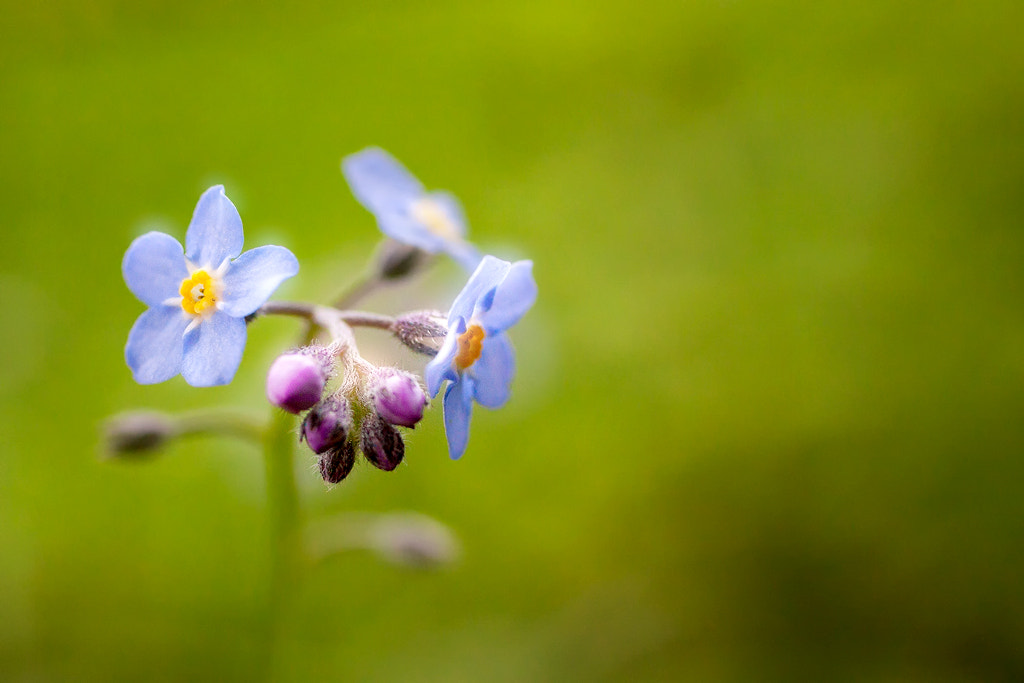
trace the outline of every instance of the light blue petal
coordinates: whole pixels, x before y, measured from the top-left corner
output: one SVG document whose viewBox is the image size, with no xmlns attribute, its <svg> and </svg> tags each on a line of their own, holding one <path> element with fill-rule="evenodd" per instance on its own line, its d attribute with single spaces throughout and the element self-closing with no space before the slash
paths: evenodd
<svg viewBox="0 0 1024 683">
<path fill-rule="evenodd" d="M 455 318 L 460 317 L 468 319 L 472 316 L 479 300 L 502 281 L 512 264 L 508 262 L 489 255 L 483 258 L 463 289 L 452 304 L 449 314 L 449 326 L 451 326 Z"/>
<path fill-rule="evenodd" d="M 122 271 L 125 282 L 134 295 L 149 306 L 159 306 L 168 298 L 179 296 L 179 291 L 182 281 L 189 276 L 182 247 L 178 241 L 169 235 L 159 232 L 149 232 L 135 239 L 126 251 L 122 264 Z"/>
<path fill-rule="evenodd" d="M 509 269 L 505 277 L 497 287 L 492 297 L 483 303 L 488 304 L 488 311 L 479 313 L 479 319 L 488 334 L 502 332 L 516 323 L 533 305 L 537 296 L 537 286 L 532 274 L 532 261 L 517 261 Z"/>
<path fill-rule="evenodd" d="M 246 341 L 247 330 L 244 318 L 236 318 L 218 311 L 202 321 L 195 329 L 189 332 L 184 341 L 184 353 L 181 370 L 184 379 L 192 386 L 210 386 L 226 384 L 232 380 L 239 366 Z"/>
<path fill-rule="evenodd" d="M 466 326 L 464 319 L 458 319 L 449 330 L 444 342 L 437 355 L 427 364 L 424 374 L 428 390 L 432 398 L 439 392 L 442 382 L 448 380 L 453 382 L 457 380 L 458 376 L 453 367 L 453 361 L 457 352 L 457 340 L 459 335 L 465 332 Z"/>
<path fill-rule="evenodd" d="M 342 171 L 356 199 L 373 214 L 404 212 L 411 201 L 423 194 L 424 189 L 421 183 L 413 176 L 393 157 L 382 149 L 371 147 L 346 157 L 342 160 Z"/>
<path fill-rule="evenodd" d="M 515 373 L 515 352 L 506 334 L 485 337 L 480 357 L 469 370 L 474 378 L 475 397 L 478 403 L 488 408 L 499 408 L 507 402 L 510 394 L 511 383 Z"/>
<path fill-rule="evenodd" d="M 461 380 L 449 385 L 443 400 L 445 430 L 451 459 L 456 460 L 462 456 L 468 443 L 469 433 L 469 426 L 472 408 L 472 379 L 464 375 Z"/>
<path fill-rule="evenodd" d="M 181 369 L 183 352 L 183 333 L 189 321 L 188 317 L 180 307 L 158 306 L 148 310 L 137 319 L 130 331 L 125 350 L 125 359 L 136 381 L 141 384 L 153 384 L 165 381 L 177 375 Z"/>
<path fill-rule="evenodd" d="M 198 202 L 186 234 L 186 255 L 190 262 L 198 268 L 216 268 L 227 258 L 235 258 L 241 253 L 243 242 L 243 232 L 241 219 L 234 205 L 226 196 L 222 185 L 216 185 L 204 192 Z"/>
<path fill-rule="evenodd" d="M 300 267 L 296 258 L 287 248 L 271 245 L 267 245 L 246 252 L 230 264 L 223 278 L 223 291 L 218 302 L 219 310 L 233 317 L 243 317 L 252 313 L 264 303 L 278 286 L 285 280 L 297 274 Z"/>
<path fill-rule="evenodd" d="M 375 212 L 377 218 L 378 226 L 382 233 L 404 244 L 415 247 L 431 253 L 448 250 L 448 242 L 428 229 L 421 223 L 415 220 L 404 210 L 389 210 Z"/>
<path fill-rule="evenodd" d="M 471 273 L 475 271 L 482 259 L 482 255 L 477 248 L 465 240 L 468 230 L 468 223 L 460 202 L 453 194 L 443 191 L 432 192 L 429 196 L 442 210 L 449 220 L 453 224 L 460 239 L 444 239 L 438 250 L 446 253 L 464 268 Z"/>
</svg>

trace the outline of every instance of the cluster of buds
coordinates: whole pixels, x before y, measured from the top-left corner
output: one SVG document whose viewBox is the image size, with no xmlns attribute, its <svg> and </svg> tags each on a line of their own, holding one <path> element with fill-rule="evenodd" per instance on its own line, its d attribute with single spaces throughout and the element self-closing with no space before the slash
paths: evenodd
<svg viewBox="0 0 1024 683">
<path fill-rule="evenodd" d="M 414 375 L 395 368 L 374 366 L 361 358 L 352 344 L 336 344 L 327 346 L 311 346 L 282 354 L 271 366 L 267 380 L 267 396 L 271 403 L 293 414 L 305 413 L 299 438 L 319 457 L 319 472 L 326 483 L 335 484 L 343 480 L 353 469 L 358 451 L 371 464 L 384 471 L 393 471 L 404 459 L 404 441 L 397 427 L 412 428 L 422 419 L 428 401 L 425 391 Z M 344 368 L 342 381 L 336 391 L 325 392 L 338 364 Z"/>
</svg>

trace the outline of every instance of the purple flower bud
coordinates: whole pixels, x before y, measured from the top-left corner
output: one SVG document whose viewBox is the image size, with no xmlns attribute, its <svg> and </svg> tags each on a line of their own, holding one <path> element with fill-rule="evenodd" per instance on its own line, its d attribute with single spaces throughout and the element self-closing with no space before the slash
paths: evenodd
<svg viewBox="0 0 1024 683">
<path fill-rule="evenodd" d="M 320 455 L 319 462 L 320 473 L 325 482 L 331 484 L 336 484 L 346 478 L 353 468 L 356 455 L 354 445 L 346 439 L 340 442 Z"/>
<path fill-rule="evenodd" d="M 322 454 L 340 441 L 346 440 L 353 423 L 351 407 L 344 397 L 334 394 L 321 401 L 313 407 L 305 417 L 302 424 L 302 433 L 300 438 L 304 438 L 309 447 L 317 454 Z"/>
<path fill-rule="evenodd" d="M 360 446 L 363 453 L 367 460 L 376 467 L 385 471 L 392 471 L 401 463 L 404 457 L 404 443 L 399 432 L 375 413 L 369 413 L 362 419 Z"/>
<path fill-rule="evenodd" d="M 376 410 L 382 418 L 393 425 L 408 427 L 413 427 L 421 420 L 428 401 L 427 396 L 415 377 L 410 374 L 391 368 L 381 370 L 380 380 L 374 394 L 374 402 Z"/>
<path fill-rule="evenodd" d="M 328 377 L 322 361 L 310 354 L 291 352 L 279 356 L 274 362 L 268 372 L 266 390 L 267 396 L 271 403 L 296 414 L 310 408 L 319 401 Z"/>
</svg>

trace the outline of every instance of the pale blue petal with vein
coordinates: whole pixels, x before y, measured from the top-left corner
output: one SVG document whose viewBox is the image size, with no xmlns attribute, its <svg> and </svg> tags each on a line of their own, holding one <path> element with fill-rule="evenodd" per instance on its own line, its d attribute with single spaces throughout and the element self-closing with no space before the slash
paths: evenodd
<svg viewBox="0 0 1024 683">
<path fill-rule="evenodd" d="M 241 219 L 234 205 L 225 195 L 223 186 L 217 185 L 205 191 L 198 202 L 186 234 L 186 255 L 190 262 L 198 268 L 217 268 L 225 259 L 237 257 L 241 252 L 243 244 L 243 232 Z"/>
<path fill-rule="evenodd" d="M 437 395 L 444 381 L 456 381 L 458 376 L 453 367 L 453 361 L 457 352 L 457 340 L 459 335 L 465 332 L 466 327 L 465 320 L 460 318 L 452 324 L 441 348 L 438 353 L 427 365 L 424 373 L 428 391 L 432 397 Z"/>
<path fill-rule="evenodd" d="M 500 408 L 506 403 L 510 395 L 511 383 L 515 373 L 515 353 L 507 336 L 503 333 L 485 338 L 480 357 L 469 370 L 473 376 L 475 389 L 474 396 L 476 401 L 485 407 L 492 409 Z"/>
<path fill-rule="evenodd" d="M 471 379 L 467 378 L 462 381 L 449 385 L 444 397 L 444 421 L 449 450 L 449 454 L 452 459 L 458 459 L 463 455 L 468 444 L 470 419 L 472 410 L 472 396 L 473 388 Z"/>
<path fill-rule="evenodd" d="M 510 267 L 501 283 L 497 287 L 489 302 L 488 310 L 480 314 L 481 323 L 488 334 L 500 333 L 512 326 L 531 308 L 537 297 L 537 286 L 532 274 L 533 261 L 518 261 Z"/>
<path fill-rule="evenodd" d="M 223 278 L 223 289 L 219 307 L 221 311 L 235 317 L 243 317 L 252 313 L 264 303 L 283 281 L 297 274 L 299 267 L 296 257 L 287 248 L 271 245 L 267 245 L 246 252 L 232 262 Z"/>
<path fill-rule="evenodd" d="M 188 318 L 182 309 L 176 306 L 156 306 L 143 313 L 136 321 L 130 331 L 125 350 L 125 359 L 136 381 L 141 384 L 152 384 L 165 381 L 179 373 L 183 352 L 183 334 L 189 322 Z"/>
<path fill-rule="evenodd" d="M 217 312 L 205 319 L 194 329 L 185 335 L 181 374 L 191 386 L 211 386 L 227 384 L 233 379 L 241 360 L 246 341 L 247 332 L 244 318 L 236 318 L 221 312 Z"/>
<path fill-rule="evenodd" d="M 160 232 L 149 232 L 134 240 L 125 254 L 122 264 L 122 272 L 125 282 L 134 295 L 149 306 L 160 305 L 169 298 L 179 296 L 179 290 L 182 280 L 189 275 L 185 263 L 182 245 L 171 236 Z"/>
</svg>

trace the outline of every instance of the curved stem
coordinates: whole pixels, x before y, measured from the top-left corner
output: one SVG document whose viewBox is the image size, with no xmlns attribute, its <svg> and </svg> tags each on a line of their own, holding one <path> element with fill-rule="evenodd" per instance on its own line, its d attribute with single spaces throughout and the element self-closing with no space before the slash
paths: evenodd
<svg viewBox="0 0 1024 683">
<path fill-rule="evenodd" d="M 258 309 L 257 314 L 264 315 L 284 315 L 304 318 L 326 329 L 330 330 L 331 325 L 340 321 L 348 326 L 371 327 L 381 329 L 390 330 L 394 324 L 395 318 L 384 315 L 361 311 L 341 310 L 331 307 L 298 302 L 273 301 L 266 303 Z"/>
</svg>

